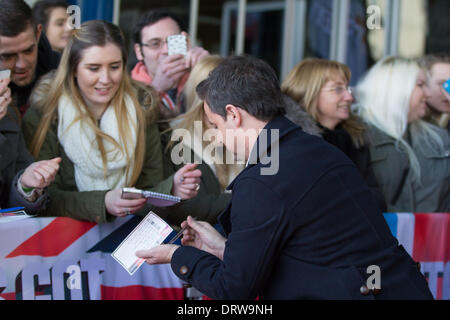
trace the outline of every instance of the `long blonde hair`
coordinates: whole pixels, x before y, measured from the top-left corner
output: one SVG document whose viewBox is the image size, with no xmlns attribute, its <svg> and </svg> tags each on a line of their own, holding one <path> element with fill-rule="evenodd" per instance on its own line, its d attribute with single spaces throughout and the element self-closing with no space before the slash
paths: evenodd
<svg viewBox="0 0 450 320">
<path fill-rule="evenodd" d="M 187 112 L 174 119 L 172 127 L 172 130 L 181 129 L 187 129 L 194 137 L 195 121 L 202 121 L 203 128 L 207 127 L 205 120 L 205 116 L 203 106 L 203 101 L 198 96 L 195 89 L 199 83 L 208 77 L 209 73 L 221 63 L 225 59 L 217 55 L 212 55 L 204 58 L 193 68 L 187 81 L 183 93 L 185 97 Z M 226 188 L 229 183 L 230 178 L 238 172 L 243 169 L 243 166 L 236 164 L 237 165 L 221 164 L 214 164 L 216 171 L 216 175 L 219 181 L 222 191 Z M 229 151 L 224 147 L 222 147 L 222 155 L 226 155 Z M 170 141 L 168 145 L 169 149 L 177 141 Z M 204 140 L 202 146 L 203 150 L 207 144 Z"/>
<path fill-rule="evenodd" d="M 63 95 L 69 97 L 81 116 L 73 121 L 82 121 L 92 128 L 95 133 L 98 146 L 102 159 L 105 177 L 107 173 L 107 152 L 104 146 L 104 141 L 108 141 L 123 152 L 127 159 L 126 175 L 128 185 L 133 186 L 138 179 L 143 167 L 145 152 L 146 115 L 138 100 L 135 90 L 125 69 L 127 58 L 123 35 L 118 27 L 106 21 L 94 20 L 83 23 L 79 29 L 75 29 L 71 39 L 65 49 L 58 68 L 52 79 L 48 77 L 39 83 L 31 98 L 31 103 L 41 111 L 42 117 L 30 146 L 32 154 L 37 158 L 47 135 L 49 128 L 57 119 L 58 102 Z M 102 132 L 99 128 L 96 120 L 90 111 L 81 95 L 75 76 L 76 69 L 82 58 L 84 51 L 93 46 L 104 46 L 110 43 L 115 45 L 122 51 L 123 67 L 123 75 L 118 89 L 111 102 L 117 117 L 120 136 L 120 142 L 115 141 L 112 137 Z M 137 121 L 137 128 L 129 126 L 129 116 L 125 103 L 126 94 L 130 97 L 136 109 Z M 137 130 L 137 141 L 134 155 L 129 154 L 127 148 L 120 147 L 131 140 L 131 130 Z M 133 174 L 129 178 L 130 164 L 134 162 Z"/>
<path fill-rule="evenodd" d="M 313 118 L 317 123 L 319 122 L 318 99 L 321 90 L 327 81 L 335 79 L 338 76 L 342 76 L 349 84 L 351 76 L 350 69 L 345 65 L 335 61 L 313 58 L 308 58 L 296 65 L 283 82 L 281 86 L 282 92 L 289 96 Z M 349 119 L 343 121 L 342 126 L 350 135 L 354 144 L 358 147 L 364 145 L 364 137 L 365 127 L 361 121 L 351 113 Z"/>
<path fill-rule="evenodd" d="M 443 148 L 443 144 L 442 140 L 433 126 L 420 119 L 408 124 L 408 114 L 410 106 L 411 95 L 416 85 L 417 78 L 420 70 L 417 61 L 398 57 L 389 57 L 381 60 L 371 68 L 364 78 L 359 83 L 355 89 L 355 95 L 356 101 L 354 108 L 363 120 L 377 128 L 395 140 L 397 144 L 401 145 L 405 148 L 415 179 L 420 182 L 420 166 L 415 152 L 420 150 L 425 146 L 430 146 L 436 149 Z M 405 134 L 409 126 L 413 138 L 416 143 L 415 148 L 419 148 L 415 151 L 412 147 L 405 139 Z"/>
</svg>

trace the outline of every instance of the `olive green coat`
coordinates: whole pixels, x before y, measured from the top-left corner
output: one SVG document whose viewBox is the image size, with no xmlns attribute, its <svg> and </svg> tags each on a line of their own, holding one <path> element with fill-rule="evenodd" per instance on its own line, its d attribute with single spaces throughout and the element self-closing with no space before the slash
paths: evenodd
<svg viewBox="0 0 450 320">
<path fill-rule="evenodd" d="M 43 215 L 48 216 L 59 216 L 101 223 L 111 221 L 114 217 L 107 213 L 105 205 L 105 195 L 110 190 L 79 192 L 76 185 L 73 164 L 66 154 L 63 147 L 58 140 L 57 131 L 57 125 L 56 121 L 50 127 L 43 145 L 38 156 L 38 160 L 51 159 L 57 157 L 61 157 L 62 161 L 60 165 L 60 169 L 54 181 L 49 188 L 49 202 Z M 135 186 L 137 188 L 168 194 L 170 194 L 173 186 L 173 177 L 169 177 L 164 181 L 160 136 L 158 128 L 154 123 L 148 126 L 146 134 L 146 148 L 144 165 L 140 176 Z M 41 116 L 40 111 L 36 108 L 31 107 L 25 115 L 22 124 L 22 128 L 27 145 L 30 145 L 39 123 Z M 156 208 L 149 205 L 137 212 L 137 214 L 143 215 Z"/>
</svg>

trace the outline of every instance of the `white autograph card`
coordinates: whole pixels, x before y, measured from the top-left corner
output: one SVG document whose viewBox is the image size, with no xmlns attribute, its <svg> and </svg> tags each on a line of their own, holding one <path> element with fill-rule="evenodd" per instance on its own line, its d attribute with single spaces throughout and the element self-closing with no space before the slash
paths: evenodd
<svg viewBox="0 0 450 320">
<path fill-rule="evenodd" d="M 148 250 L 161 244 L 173 230 L 164 220 L 152 212 L 150 212 L 114 251 L 111 255 L 117 262 L 123 266 L 130 275 L 133 275 L 146 260 L 138 258 L 135 254 L 136 251 L 143 250 Z"/>
<path fill-rule="evenodd" d="M 187 55 L 187 41 L 185 36 L 180 34 L 181 35 L 175 35 L 169 36 L 167 40 L 168 46 L 168 55 L 179 54 Z"/>
</svg>

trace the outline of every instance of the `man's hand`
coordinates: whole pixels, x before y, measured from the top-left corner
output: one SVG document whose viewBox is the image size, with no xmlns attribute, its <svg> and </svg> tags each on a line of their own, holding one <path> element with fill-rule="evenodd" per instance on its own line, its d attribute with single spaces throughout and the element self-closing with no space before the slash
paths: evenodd
<svg viewBox="0 0 450 320">
<path fill-rule="evenodd" d="M 202 174 L 199 169 L 195 169 L 198 164 L 187 164 L 184 166 L 175 173 L 174 177 L 172 194 L 181 198 L 184 200 L 190 199 L 194 197 L 198 194 L 200 183 L 200 178 Z"/>
<path fill-rule="evenodd" d="M 0 81 L 0 121 L 7 113 L 7 109 L 8 105 L 12 102 L 11 94 L 11 90 L 8 86 L 10 79 L 3 79 L 1 80 Z"/>
<path fill-rule="evenodd" d="M 185 65 L 185 61 L 184 56 L 180 54 L 179 54 L 169 56 L 165 55 L 161 55 L 159 60 L 158 65 L 156 72 L 152 81 L 152 85 L 157 91 L 161 92 L 165 92 L 172 88 L 177 87 L 178 83 L 183 76 L 188 70 Z"/>
<path fill-rule="evenodd" d="M 185 67 L 189 69 L 191 69 L 203 58 L 207 56 L 209 56 L 209 52 L 204 49 L 200 47 L 194 47 L 189 50 L 186 55 L 185 62 Z"/>
<path fill-rule="evenodd" d="M 203 251 L 205 251 L 217 257 L 222 261 L 224 253 L 226 240 L 216 229 L 208 223 L 203 221 L 197 221 L 189 216 L 186 221 L 181 224 L 181 227 L 186 229 L 183 234 L 181 242 L 184 245 L 192 246 Z"/>
<path fill-rule="evenodd" d="M 59 163 L 61 162 L 61 158 L 58 157 L 51 160 L 46 160 L 32 163 L 31 165 L 26 168 L 24 172 L 20 178 L 20 183 L 24 188 L 28 188 L 43 189 L 51 184 L 54 180 L 59 169 Z"/>
<path fill-rule="evenodd" d="M 208 51 L 201 47 L 191 47 L 190 39 L 188 34 L 186 32 L 182 32 L 182 33 L 186 38 L 188 42 L 188 50 L 185 59 L 185 65 L 186 69 L 191 69 L 203 58 L 210 55 Z"/>
<path fill-rule="evenodd" d="M 138 258 L 145 259 L 148 264 L 166 264 L 171 262 L 174 251 L 180 247 L 178 245 L 168 244 L 164 244 L 166 245 L 161 245 L 153 248 L 149 250 L 142 250 L 135 253 Z"/>
</svg>

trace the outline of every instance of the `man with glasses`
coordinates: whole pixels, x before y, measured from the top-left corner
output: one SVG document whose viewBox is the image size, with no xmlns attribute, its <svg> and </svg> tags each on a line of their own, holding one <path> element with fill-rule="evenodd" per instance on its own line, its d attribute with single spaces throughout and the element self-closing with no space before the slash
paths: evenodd
<svg viewBox="0 0 450 320">
<path fill-rule="evenodd" d="M 210 55 L 207 51 L 200 47 L 188 48 L 186 56 L 180 54 L 168 55 L 167 38 L 172 35 L 184 34 L 188 39 L 187 33 L 182 32 L 182 24 L 178 17 L 169 11 L 162 9 L 157 9 L 145 13 L 135 27 L 133 32 L 134 48 L 136 56 L 139 61 L 132 71 L 132 78 L 148 85 L 152 85 L 159 93 L 166 112 L 163 113 L 168 116 L 174 116 L 184 111 L 184 107 L 180 102 L 180 94 L 189 75 L 189 71 L 205 56 Z"/>
<path fill-rule="evenodd" d="M 56 69 L 59 63 L 60 55 L 52 50 L 47 38 L 42 33 L 42 26 L 34 23 L 31 9 L 23 0 L 0 0 L 0 70 L 10 69 L 11 73 L 10 82 L 11 96 L 13 101 L 23 115 L 28 108 L 28 100 L 33 88 L 39 77 L 45 74 L 51 70 Z"/>
</svg>

